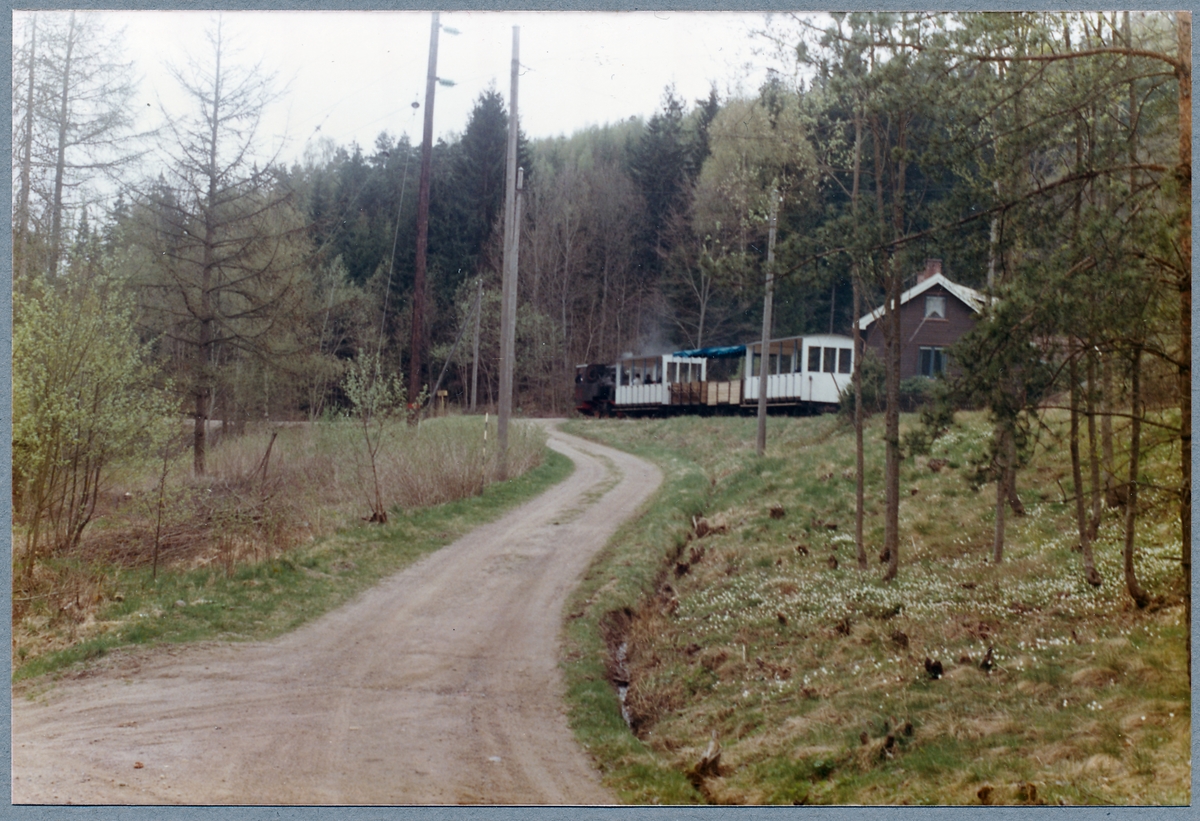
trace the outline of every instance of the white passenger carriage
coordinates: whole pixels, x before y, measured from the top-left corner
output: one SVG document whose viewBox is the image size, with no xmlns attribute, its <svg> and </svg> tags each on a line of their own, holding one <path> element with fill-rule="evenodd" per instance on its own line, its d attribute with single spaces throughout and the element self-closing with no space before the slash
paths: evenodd
<svg viewBox="0 0 1200 821">
<path fill-rule="evenodd" d="M 845 335 L 819 334 L 770 341 L 766 364 L 768 404 L 786 404 L 807 403 L 834 405 L 838 403 L 842 392 L 850 385 L 853 368 L 853 340 Z M 762 360 L 762 343 L 746 345 L 744 402 L 754 405 L 758 403 Z"/>
<path fill-rule="evenodd" d="M 676 404 L 693 404 L 689 401 L 693 396 L 699 397 L 707 375 L 707 359 L 700 357 L 691 357 L 666 354 L 660 356 L 627 358 L 618 361 L 616 365 L 614 406 L 623 409 L 649 409 Z"/>
</svg>

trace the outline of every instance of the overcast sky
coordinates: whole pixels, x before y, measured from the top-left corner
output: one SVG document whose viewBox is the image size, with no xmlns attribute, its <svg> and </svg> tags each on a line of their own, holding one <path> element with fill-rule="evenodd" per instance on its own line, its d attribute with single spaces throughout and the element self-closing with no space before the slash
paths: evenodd
<svg viewBox="0 0 1200 821">
<path fill-rule="evenodd" d="M 715 83 L 722 96 L 740 87 L 754 92 L 765 77 L 765 62 L 753 56 L 762 43 L 751 33 L 765 24 L 762 14 L 676 12 L 566 13 L 443 12 L 437 74 L 457 85 L 437 87 L 435 105 L 435 136 L 461 132 L 478 94 L 492 86 L 509 99 L 512 25 L 520 25 L 520 122 L 528 137 L 548 137 L 634 116 L 649 117 L 659 105 L 665 85 L 672 84 L 690 105 Z M 382 129 L 420 142 L 422 112 L 411 103 L 424 103 L 431 16 L 428 12 L 223 12 L 224 27 L 238 45 L 241 64 L 260 62 L 289 92 L 267 113 L 262 136 L 274 143 L 286 136 L 285 157 L 299 158 L 315 136 L 327 136 L 340 146 L 355 141 L 369 149 Z M 101 12 L 112 29 L 124 28 L 128 54 L 141 78 L 139 110 L 157 110 L 160 99 L 170 110 L 179 100 L 164 64 L 184 65 L 187 55 L 205 58 L 203 30 L 216 19 L 212 12 L 117 11 Z M 24 25 L 17 15 L 13 34 L 19 37 Z"/>
</svg>

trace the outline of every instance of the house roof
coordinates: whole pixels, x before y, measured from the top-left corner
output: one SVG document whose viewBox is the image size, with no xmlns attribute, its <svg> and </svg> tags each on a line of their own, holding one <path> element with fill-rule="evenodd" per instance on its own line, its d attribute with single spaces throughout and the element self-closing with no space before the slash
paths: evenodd
<svg viewBox="0 0 1200 821">
<path fill-rule="evenodd" d="M 940 285 L 975 312 L 979 312 L 987 303 L 989 299 L 986 295 L 972 288 L 952 282 L 939 272 L 930 276 L 904 292 L 901 296 L 901 306 L 936 285 Z M 860 330 L 864 330 L 885 313 L 882 306 L 874 311 L 862 317 L 859 321 Z"/>
</svg>

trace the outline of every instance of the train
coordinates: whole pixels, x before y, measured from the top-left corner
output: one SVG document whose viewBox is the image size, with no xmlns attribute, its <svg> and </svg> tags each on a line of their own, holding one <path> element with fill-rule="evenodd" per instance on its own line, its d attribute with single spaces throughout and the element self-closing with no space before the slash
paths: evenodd
<svg viewBox="0 0 1200 821">
<path fill-rule="evenodd" d="M 757 409 L 763 364 L 762 341 L 740 345 L 682 350 L 649 356 L 624 356 L 612 364 L 582 364 L 575 368 L 575 403 L 577 412 L 593 417 L 753 412 Z M 836 408 L 851 379 L 855 354 L 851 337 L 834 334 L 816 334 L 770 340 L 765 361 L 768 409 L 792 412 L 818 412 Z"/>
</svg>

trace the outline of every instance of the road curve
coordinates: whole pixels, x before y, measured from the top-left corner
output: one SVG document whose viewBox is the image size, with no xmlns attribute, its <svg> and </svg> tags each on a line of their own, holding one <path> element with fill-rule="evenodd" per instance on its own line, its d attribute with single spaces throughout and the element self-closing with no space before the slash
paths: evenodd
<svg viewBox="0 0 1200 821">
<path fill-rule="evenodd" d="M 13 803 L 360 804 L 614 804 L 567 725 L 557 658 L 563 604 L 592 557 L 662 481 L 659 469 L 627 454 L 561 433 L 550 424 L 550 446 L 576 462 L 573 476 L 531 501 L 380 583 L 353 601 L 287 635 L 268 642 L 167 648 L 115 654 L 81 678 L 61 681 L 35 698 L 13 698 Z"/>
</svg>

